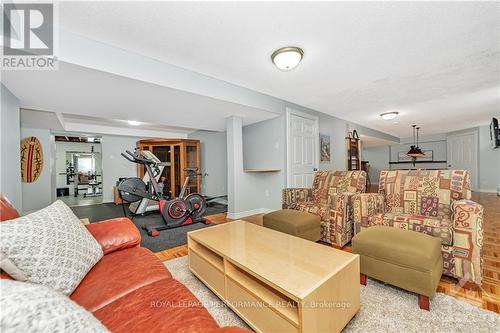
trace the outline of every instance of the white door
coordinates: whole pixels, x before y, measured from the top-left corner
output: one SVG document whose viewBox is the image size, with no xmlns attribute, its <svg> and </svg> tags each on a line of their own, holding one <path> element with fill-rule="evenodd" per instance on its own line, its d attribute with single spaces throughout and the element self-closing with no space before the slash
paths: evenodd
<svg viewBox="0 0 500 333">
<path fill-rule="evenodd" d="M 469 170 L 471 177 L 471 187 L 473 190 L 477 190 L 478 178 L 478 161 L 477 157 L 478 141 L 476 132 L 471 132 L 467 133 L 447 136 L 447 155 L 448 169 Z"/>
<path fill-rule="evenodd" d="M 318 129 L 318 118 L 289 109 L 287 126 L 288 130 L 288 139 L 287 174 L 288 187 L 311 187 L 312 185 L 314 174 L 318 167 L 318 142 L 319 138 Z"/>
</svg>

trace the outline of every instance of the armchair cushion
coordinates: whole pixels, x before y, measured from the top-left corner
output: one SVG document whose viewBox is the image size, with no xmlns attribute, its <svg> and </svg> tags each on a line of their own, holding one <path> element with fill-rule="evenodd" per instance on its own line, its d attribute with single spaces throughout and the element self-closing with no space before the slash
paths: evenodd
<svg viewBox="0 0 500 333">
<path fill-rule="evenodd" d="M 438 218 L 433 218 L 422 215 L 408 214 L 382 213 L 369 216 L 368 219 L 368 226 L 382 225 L 383 226 L 392 226 L 401 229 L 410 230 L 427 234 L 440 239 L 443 245 L 453 245 L 453 233 L 452 224 L 450 220 Z"/>
<path fill-rule="evenodd" d="M 327 204 L 321 204 L 317 202 L 313 201 L 310 201 L 306 202 L 301 202 L 295 203 L 291 205 L 291 209 L 293 209 L 309 213 L 320 217 L 321 221 L 328 221 L 329 219 L 329 205 Z"/>
<path fill-rule="evenodd" d="M 103 221 L 96 223 L 87 224 L 86 228 L 98 242 L 102 248 L 104 255 L 115 251 L 137 246 L 140 244 L 141 239 L 140 232 L 130 219 L 126 218 L 117 218 Z"/>
<path fill-rule="evenodd" d="M 315 201 L 302 202 L 296 203 L 291 205 L 291 209 L 295 209 L 301 211 L 310 213 L 319 216 L 321 220 L 321 241 L 336 245 L 340 247 L 349 242 L 352 236 L 352 221 L 350 200 L 353 194 L 351 193 L 338 193 L 336 194 L 329 194 L 328 197 L 327 203 Z"/>
<path fill-rule="evenodd" d="M 352 196 L 353 222 L 354 220 L 354 234 L 358 233 L 361 229 L 369 226 L 369 217 L 376 214 L 383 214 L 385 211 L 385 198 L 383 194 L 371 193 L 359 193 Z"/>
<path fill-rule="evenodd" d="M 348 192 L 350 193 L 365 192 L 366 186 L 366 173 L 363 171 L 318 171 L 315 175 L 312 187 L 313 187 L 313 196 L 315 200 L 325 204 L 328 200 L 328 197 L 335 194 Z"/>
<path fill-rule="evenodd" d="M 291 209 L 291 207 L 294 203 L 310 201 L 313 200 L 312 192 L 312 188 L 285 188 L 282 192 L 282 209 Z"/>
<path fill-rule="evenodd" d="M 423 215 L 442 218 L 451 219 L 451 211 L 450 206 L 452 200 L 469 199 L 471 195 L 470 188 L 470 177 L 468 172 L 464 170 L 388 170 L 381 171 L 379 183 L 379 193 L 385 194 L 386 206 L 386 212 Z"/>
</svg>

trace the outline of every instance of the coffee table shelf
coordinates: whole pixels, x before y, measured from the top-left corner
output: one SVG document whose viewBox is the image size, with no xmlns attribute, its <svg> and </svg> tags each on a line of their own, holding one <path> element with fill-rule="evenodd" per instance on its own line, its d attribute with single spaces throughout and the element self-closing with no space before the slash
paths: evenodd
<svg viewBox="0 0 500 333">
<path fill-rule="evenodd" d="M 188 233 L 188 248 L 189 268 L 197 277 L 257 332 L 306 332 L 317 331 L 340 332 L 359 309 L 360 294 L 359 277 L 359 256 L 325 246 L 242 221 L 235 221 Z"/>
<path fill-rule="evenodd" d="M 262 301 L 271 309 L 287 320 L 293 325 L 297 327 L 299 326 L 297 302 L 281 293 L 275 289 L 255 278 L 251 275 L 232 264 L 228 262 L 226 266 L 226 277 L 229 278 L 254 296 Z"/>
</svg>

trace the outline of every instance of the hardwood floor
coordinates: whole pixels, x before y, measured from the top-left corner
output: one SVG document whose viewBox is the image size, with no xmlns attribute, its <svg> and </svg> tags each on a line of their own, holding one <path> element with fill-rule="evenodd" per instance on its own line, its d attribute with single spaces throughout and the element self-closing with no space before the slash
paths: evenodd
<svg viewBox="0 0 500 333">
<path fill-rule="evenodd" d="M 452 296 L 470 303 L 476 306 L 496 312 L 500 314 L 500 197 L 494 193 L 473 193 L 472 199 L 485 207 L 485 211 L 483 223 L 484 236 L 483 247 L 483 257 L 484 261 L 483 274 L 484 278 L 482 287 L 477 290 L 471 290 L 460 287 L 455 279 L 443 276 L 438 287 L 438 291 Z M 157 257 L 163 261 L 187 255 L 187 245 L 181 246 L 156 253 Z M 218 214 L 209 217 L 213 223 L 219 224 L 231 221 L 225 214 Z M 262 225 L 262 214 L 242 218 L 248 222 Z M 351 251 L 350 245 L 346 245 L 342 250 Z M 372 187 L 369 192 L 375 192 L 376 188 Z"/>
</svg>

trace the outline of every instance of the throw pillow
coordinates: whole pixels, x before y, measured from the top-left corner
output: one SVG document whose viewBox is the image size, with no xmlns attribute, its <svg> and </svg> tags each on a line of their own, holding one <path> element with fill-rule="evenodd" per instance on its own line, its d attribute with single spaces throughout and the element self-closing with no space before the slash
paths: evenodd
<svg viewBox="0 0 500 333">
<path fill-rule="evenodd" d="M 0 252 L 0 267 L 2 268 L 0 271 L 1 273 L 6 272 L 8 271 L 10 277 L 16 280 L 22 281 L 26 281 L 27 279 L 23 272 L 18 269 L 4 254 Z"/>
<path fill-rule="evenodd" d="M 48 287 L 30 283 L 11 280 L 0 280 L 0 307 L 2 311 L 0 322 L 0 331 L 4 333 L 25 332 L 108 332 L 108 330 L 89 312 L 66 296 Z"/>
<path fill-rule="evenodd" d="M 68 206 L 61 201 L 56 201 L 51 205 L 34 213 L 0 223 L 0 250 L 25 276 L 28 281 L 45 285 L 57 290 L 67 295 L 71 294 L 88 272 L 103 256 L 102 248 L 86 228 L 81 223 Z M 13 276 L 11 268 L 2 264 L 1 269 Z"/>
</svg>

